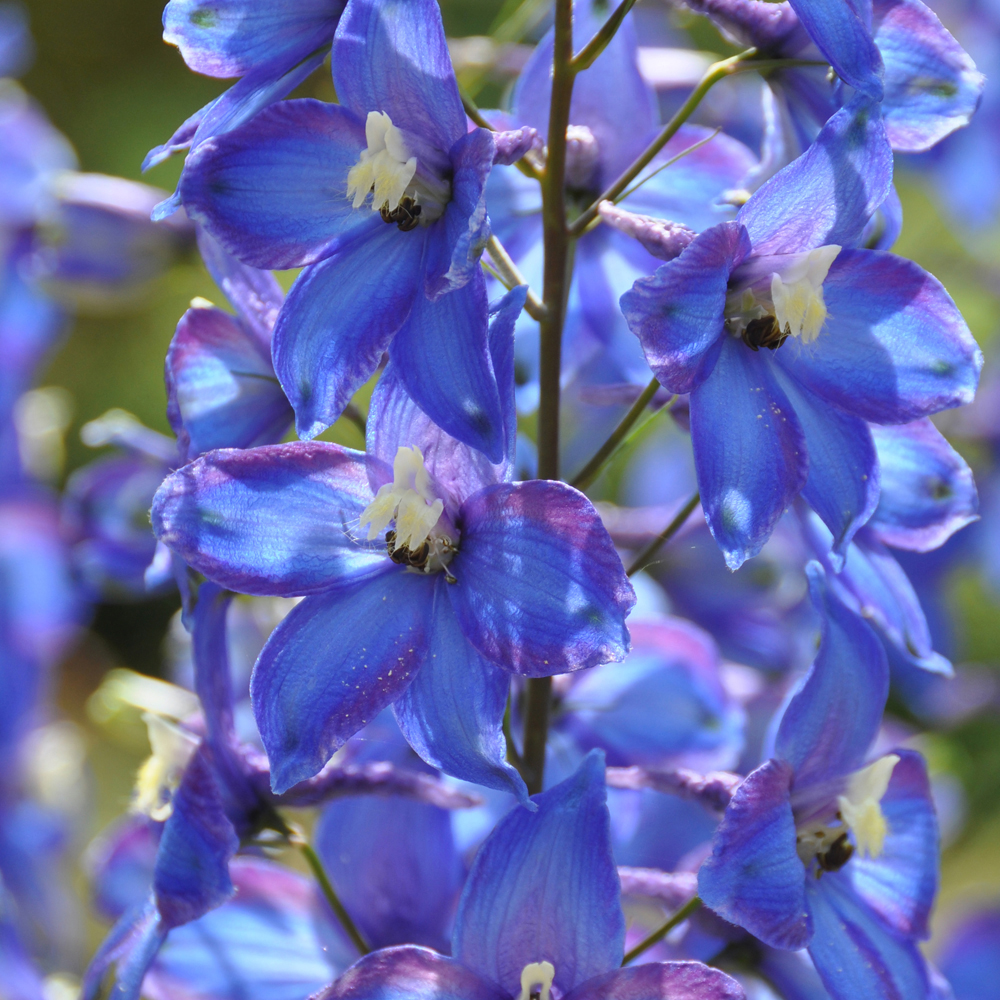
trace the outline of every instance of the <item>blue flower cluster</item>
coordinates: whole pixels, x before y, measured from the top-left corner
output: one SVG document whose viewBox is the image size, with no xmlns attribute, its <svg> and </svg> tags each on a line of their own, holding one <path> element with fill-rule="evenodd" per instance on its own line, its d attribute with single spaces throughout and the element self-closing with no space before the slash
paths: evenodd
<svg viewBox="0 0 1000 1000">
<path fill-rule="evenodd" d="M 893 154 L 920 154 L 937 171 L 951 154 L 931 150 L 971 121 L 985 84 L 972 59 L 921 0 L 688 0 L 688 15 L 705 19 L 741 51 L 712 63 L 678 103 L 655 87 L 649 52 L 678 61 L 673 23 L 655 3 L 553 0 L 502 109 L 481 111 L 459 82 L 437 0 L 169 0 L 163 34 L 194 72 L 237 81 L 147 156 L 146 167 L 186 153 L 175 194 L 74 171 L 73 153 L 11 77 L 0 82 L 0 761 L 0 996 L 60 1000 L 60 982 L 42 973 L 74 966 L 58 864 L 66 834 L 37 774 L 55 733 L 47 696 L 54 667 L 95 603 L 180 590 L 173 684 L 117 675 L 145 716 L 152 754 L 139 771 L 131 809 L 89 849 L 95 908 L 114 925 L 85 967 L 81 998 L 228 1000 L 943 1000 L 985 998 L 1000 941 L 996 914 L 978 914 L 931 963 L 922 950 L 939 884 L 939 799 L 916 733 L 949 710 L 948 640 L 922 605 L 956 562 L 979 503 L 971 469 L 929 417 L 973 403 L 983 357 L 955 303 L 935 276 L 890 250 L 902 228 Z M 196 297 L 178 323 L 164 362 L 171 439 L 117 410 L 84 426 L 86 444 L 117 448 L 71 475 L 60 503 L 40 479 L 45 390 L 31 389 L 68 309 L 133 300 L 177 255 L 195 248 L 229 308 Z M 998 381 L 945 428 L 997 447 Z M 708 97 L 736 78 L 755 80 L 758 114 L 697 119 Z M 0 7 L 0 70 L 13 74 L 28 48 L 19 9 Z M 330 60 L 336 103 L 288 96 Z M 363 435 L 363 451 L 336 441 L 341 417 Z M 981 534 L 980 554 L 996 571 L 998 538 Z M 311 877 L 277 858 L 296 848 Z"/>
</svg>

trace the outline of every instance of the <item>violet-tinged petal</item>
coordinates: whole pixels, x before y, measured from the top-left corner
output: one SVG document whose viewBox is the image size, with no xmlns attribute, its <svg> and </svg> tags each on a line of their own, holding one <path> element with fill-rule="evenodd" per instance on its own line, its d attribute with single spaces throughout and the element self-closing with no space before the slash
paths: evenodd
<svg viewBox="0 0 1000 1000">
<path fill-rule="evenodd" d="M 855 891 L 896 933 L 909 938 L 926 939 L 930 935 L 929 918 L 937 890 L 940 842 L 937 819 L 925 763 L 922 757 L 913 751 L 898 748 L 892 752 L 900 758 L 893 771 L 887 791 L 880 804 L 888 826 L 883 853 L 876 859 L 856 855 L 843 872 Z"/>
<path fill-rule="evenodd" d="M 394 124 L 445 154 L 466 132 L 466 119 L 444 33 L 440 9 L 434 0 L 349 0 L 336 31 L 333 64 L 334 83 L 340 101 L 362 117 L 375 110 L 388 114 Z"/>
<path fill-rule="evenodd" d="M 694 961 L 654 962 L 613 971 L 586 981 L 567 995 L 566 1000 L 649 1000 L 654 997 L 663 1000 L 745 1000 L 745 991 L 737 981 L 722 971 Z"/>
<path fill-rule="evenodd" d="M 896 935 L 886 927 L 854 892 L 844 871 L 823 874 L 822 880 L 808 879 L 806 885 L 807 900 L 815 931 L 808 949 L 818 972 L 833 1000 L 855 1000 L 859 997 L 930 1000 L 926 962 L 913 940 Z"/>
<path fill-rule="evenodd" d="M 792 253 L 831 244 L 857 246 L 869 218 L 884 201 L 891 185 L 893 162 L 879 107 L 859 96 L 829 119 L 809 149 L 764 184 L 738 213 L 737 221 L 746 227 L 757 254 Z M 832 1 L 848 11 L 845 0 Z"/>
<path fill-rule="evenodd" d="M 540 138 L 536 130 L 528 126 L 494 133 L 495 151 L 493 165 L 512 165 L 522 158 L 536 143 Z"/>
<path fill-rule="evenodd" d="M 957 307 L 940 282 L 913 262 L 882 251 L 842 250 L 832 265 L 822 288 L 829 316 L 825 328 L 811 344 L 785 344 L 787 355 L 778 360 L 793 372 L 802 385 L 838 408 L 875 423 L 902 423 L 972 401 L 983 357 Z"/>
<path fill-rule="evenodd" d="M 119 964 L 114 987 L 111 996 L 116 1000 L 139 1000 L 145 976 L 167 938 L 167 928 L 164 923 L 154 912 L 148 916 L 132 943 L 131 949 Z"/>
<path fill-rule="evenodd" d="M 723 333 L 717 362 L 709 377 L 692 391 L 690 402 L 691 433 L 702 507 L 713 535 L 732 571 L 760 551 L 781 515 L 806 483 L 808 465 L 805 438 L 793 407 L 775 379 L 770 359 L 750 350 L 738 339 Z"/>
<path fill-rule="evenodd" d="M 954 997 L 958 1000 L 984 1000 L 1000 980 L 1000 911 L 988 908 L 976 908 L 979 910 L 961 921 L 950 933 L 942 951 L 937 954 L 937 961 L 954 990 Z"/>
<path fill-rule="evenodd" d="M 148 898 L 161 826 L 142 814 L 125 814 L 98 835 L 88 848 L 86 865 L 88 880 L 91 887 L 93 906 L 102 919 L 115 920 Z"/>
<path fill-rule="evenodd" d="M 736 791 L 715 836 L 712 853 L 700 868 L 698 880 L 699 895 L 705 904 L 723 918 L 744 928 L 766 943 L 779 948 L 797 949 L 806 946 L 812 934 L 811 922 L 807 913 L 805 892 L 806 872 L 796 850 L 796 833 L 790 798 L 790 787 L 793 774 L 791 766 L 781 761 L 770 760 L 751 773 Z"/>
<path fill-rule="evenodd" d="M 793 407 L 803 432 L 808 458 L 808 475 L 801 495 L 823 520 L 833 536 L 832 555 L 841 565 L 847 549 L 857 530 L 871 518 L 879 501 L 880 491 L 879 461 L 869 426 L 865 421 L 823 403 L 807 392 L 803 392 L 793 376 L 782 378 L 779 373 L 779 380 Z M 794 375 L 790 365 L 789 374 Z"/>
<path fill-rule="evenodd" d="M 506 760 L 507 746 L 503 731 L 503 721 L 510 684 L 510 675 L 483 657 L 466 638 L 445 589 L 450 586 L 440 574 L 436 581 L 431 621 L 427 624 L 430 635 L 425 664 L 394 706 L 395 717 L 406 739 L 424 761 L 454 777 L 510 793 L 527 804 L 527 789 L 520 775 Z"/>
<path fill-rule="evenodd" d="M 598 213 L 604 222 L 628 236 L 634 238 L 651 254 L 661 260 L 669 262 L 679 256 L 696 237 L 696 233 L 685 226 L 650 216 L 636 214 L 621 208 L 608 201 L 602 201 L 598 207 Z"/>
<path fill-rule="evenodd" d="M 927 418 L 906 425 L 885 427 L 874 425 L 872 430 L 881 468 L 882 493 L 879 503 L 868 527 L 886 544 L 911 551 L 926 552 L 938 547 L 961 528 L 978 518 L 978 498 L 972 470 Z"/>
<path fill-rule="evenodd" d="M 619 866 L 618 871 L 623 897 L 637 896 L 655 899 L 663 903 L 670 910 L 677 910 L 697 895 L 697 875 L 693 872 L 666 872 L 659 869 Z"/>
<path fill-rule="evenodd" d="M 284 301 L 285 295 L 281 286 L 270 271 L 253 268 L 242 263 L 229 253 L 202 227 L 198 227 L 196 235 L 198 248 L 204 263 L 216 285 L 221 289 L 241 320 L 265 347 L 269 347 L 275 321 Z"/>
<path fill-rule="evenodd" d="M 636 598 L 608 534 L 588 498 L 561 482 L 537 481 L 489 487 L 469 498 L 462 506 L 463 529 L 460 550 L 449 568 L 458 581 L 447 590 L 466 636 L 480 652 L 495 664 L 526 676 L 546 676 L 622 659 L 630 646 L 625 620 Z"/>
<path fill-rule="evenodd" d="M 233 724 L 233 691 L 228 652 L 226 622 L 228 611 L 233 595 L 209 580 L 199 586 L 197 603 L 194 610 L 192 632 L 192 658 L 194 662 L 195 689 L 205 716 L 208 742 L 223 746 L 235 735 Z"/>
<path fill-rule="evenodd" d="M 143 995 L 153 1000 L 298 1000 L 320 990 L 354 957 L 350 945 L 334 931 L 325 932 L 325 922 L 314 883 L 295 872 L 256 858 L 237 858 L 230 864 L 237 897 L 191 924 L 173 929 L 143 983 Z"/>
<path fill-rule="evenodd" d="M 822 617 L 820 647 L 808 674 L 786 707 L 775 738 L 774 755 L 791 766 L 794 772 L 793 786 L 796 793 L 808 794 L 808 788 L 844 777 L 862 766 L 877 734 L 888 693 L 889 675 L 885 652 L 870 626 L 833 594 L 820 567 L 814 562 L 807 567 L 812 601 Z"/>
<path fill-rule="evenodd" d="M 269 348 L 229 314 L 215 308 L 198 306 L 190 309 L 182 316 L 168 349 L 165 367 L 168 401 L 168 418 L 178 439 L 178 446 L 189 460 L 215 448 L 226 447 L 248 448 L 281 440 L 295 417 L 273 371 Z"/>
<path fill-rule="evenodd" d="M 734 223 L 724 223 L 701 234 L 675 260 L 660 266 L 652 276 L 640 279 L 620 298 L 621 309 L 630 328 L 640 340 L 647 361 L 661 384 L 670 391 L 678 393 L 689 392 L 707 378 L 716 363 L 724 336 L 725 303 L 730 275 L 750 252 L 750 244 L 745 229 Z"/>
<path fill-rule="evenodd" d="M 158 850 L 153 879 L 153 887 L 158 911 L 166 928 L 176 927 L 196 919 L 229 899 L 235 891 L 229 875 L 228 864 L 240 844 L 237 835 L 225 812 L 221 793 L 203 750 L 199 748 L 189 762 L 180 784 L 172 799 L 172 810 L 164 826 Z"/>
<path fill-rule="evenodd" d="M 874 39 L 882 55 L 885 67 L 883 110 L 887 133 L 895 151 L 920 152 L 928 149 L 956 129 L 968 124 L 979 103 L 985 80 L 969 55 L 943 26 L 935 13 L 919 0 L 878 0 L 873 5 Z"/>
<path fill-rule="evenodd" d="M 349 968 L 338 980 L 317 995 L 315 1000 L 510 1000 L 509 996 L 495 984 L 464 964 L 428 949 L 411 945 L 405 945 L 379 950 L 366 955 Z"/>
<path fill-rule="evenodd" d="M 418 292 L 424 246 L 423 230 L 403 234 L 394 226 L 386 226 L 375 214 L 369 238 L 346 247 L 332 257 L 300 273 L 277 319 L 272 346 L 273 367 L 296 413 L 297 430 L 301 438 L 313 438 L 337 420 L 355 392 L 371 377 L 395 334 L 406 321 Z"/>
<path fill-rule="evenodd" d="M 166 933 L 160 925 L 159 917 L 151 893 L 123 914 L 115 923 L 95 952 L 82 976 L 81 995 L 82 1000 L 95 1000 L 102 995 L 102 985 L 104 977 L 112 964 L 129 952 L 131 946 L 153 926 L 159 930 L 161 943 Z"/>
<path fill-rule="evenodd" d="M 195 72 L 216 77 L 242 76 L 263 64 L 280 60 L 293 62 L 332 38 L 345 0 L 316 0 L 273 2 L 264 6 L 243 0 L 170 0 L 163 12 L 164 41 L 178 47 L 185 62 Z"/>
<path fill-rule="evenodd" d="M 192 566 L 222 586 L 244 593 L 287 596 L 323 591 L 347 575 L 377 571 L 384 561 L 382 554 L 362 546 L 351 537 L 359 516 L 372 499 L 364 456 L 333 444 L 297 442 L 245 450 L 227 449 L 210 453 L 167 477 L 154 498 L 152 514 L 154 533 Z"/>
<path fill-rule="evenodd" d="M 871 26 L 863 21 L 853 4 L 842 0 L 790 0 L 790 4 L 811 37 L 841 80 L 874 102 L 880 101 L 883 95 L 881 54 L 872 37 Z"/>
<path fill-rule="evenodd" d="M 515 809 L 500 821 L 475 857 L 459 906 L 453 938 L 453 955 L 466 965 L 481 972 L 511 995 L 518 994 L 522 969 L 531 962 L 549 961 L 555 968 L 554 985 L 565 994 L 584 981 L 618 967 L 622 961 L 625 927 L 620 900 L 620 886 L 612 855 L 610 825 L 604 780 L 604 757 L 600 751 L 591 751 L 573 776 L 532 799 L 538 810 Z"/>
<path fill-rule="evenodd" d="M 425 263 L 424 291 L 429 297 L 436 298 L 461 287 L 472 278 L 482 274 L 479 262 L 490 233 L 485 196 L 485 186 L 491 170 L 495 153 L 493 134 L 486 128 L 477 128 L 456 142 L 450 153 L 451 167 L 451 198 L 446 207 L 443 218 L 434 228 L 434 236 L 428 240 L 428 251 Z"/>
<path fill-rule="evenodd" d="M 342 902 L 373 949 L 409 942 L 447 952 L 447 930 L 464 876 L 463 865 L 454 841 L 450 813 L 424 803 L 359 796 L 335 801 L 325 808 L 315 829 L 314 842 Z"/>
<path fill-rule="evenodd" d="M 499 464 L 504 456 L 505 430 L 498 389 L 488 345 L 488 303 L 484 279 L 480 271 L 463 287 L 433 301 L 419 291 L 415 294 L 412 310 L 391 344 L 390 353 L 397 376 L 418 406 L 449 435 L 485 453 L 491 462 Z"/>
<path fill-rule="evenodd" d="M 901 235 L 903 220 L 903 209 L 896 187 L 892 185 L 886 198 L 869 221 L 862 235 L 861 245 L 868 249 L 889 251 Z"/>
<path fill-rule="evenodd" d="M 179 188 L 186 212 L 243 262 L 260 268 L 290 268 L 320 261 L 380 221 L 369 210 L 355 211 L 346 195 L 347 174 L 366 147 L 364 122 L 343 107 L 308 99 L 285 101 L 270 106 L 240 128 L 202 142 L 188 157 Z"/>
<path fill-rule="evenodd" d="M 318 773 L 337 749 L 403 692 L 426 657 L 432 580 L 399 569 L 345 585 L 304 600 L 278 625 L 260 653 L 251 681 L 251 697 L 258 728 L 270 761 L 272 789 L 279 794 Z"/>
</svg>

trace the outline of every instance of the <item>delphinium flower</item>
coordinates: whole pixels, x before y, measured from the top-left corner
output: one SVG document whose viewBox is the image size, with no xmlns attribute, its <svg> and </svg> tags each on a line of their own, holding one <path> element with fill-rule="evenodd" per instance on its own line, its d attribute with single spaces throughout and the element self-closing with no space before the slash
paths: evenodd
<svg viewBox="0 0 1000 1000">
<path fill-rule="evenodd" d="M 438 6 L 430 0 L 348 0 L 332 47 L 334 80 L 340 105 L 297 99 L 272 106 L 239 129 L 206 142 L 188 157 L 180 192 L 185 207 L 228 251 L 257 268 L 304 267 L 277 318 L 272 349 L 275 371 L 295 410 L 299 437 L 312 438 L 337 419 L 357 389 L 370 378 L 387 348 L 412 398 L 447 432 L 500 462 L 503 437 L 499 398 L 487 344 L 487 299 L 479 259 L 489 234 L 483 190 L 499 147 L 490 131 L 478 127 L 470 132 L 449 59 Z"/>
<path fill-rule="evenodd" d="M 833 999 L 863 997 L 930 997 L 930 978 L 916 942 L 928 935 L 928 917 L 937 887 L 938 831 L 924 762 L 918 753 L 902 749 L 871 759 L 872 745 L 877 736 L 888 691 L 888 667 L 882 646 L 868 625 L 828 591 L 821 568 L 814 564 L 810 572 L 813 597 L 824 621 L 820 647 L 811 670 L 786 707 L 778 725 L 770 759 L 750 774 L 735 793 L 714 841 L 712 854 L 699 871 L 699 892 L 703 901 L 716 913 L 775 948 L 807 949 Z"/>
<path fill-rule="evenodd" d="M 228 865 L 238 850 L 267 830 L 288 838 L 292 830 L 278 812 L 279 807 L 314 806 L 342 794 L 404 794 L 446 806 L 470 805 L 469 796 L 445 789 L 431 776 L 394 767 L 388 762 L 355 766 L 332 764 L 311 780 L 274 795 L 270 790 L 268 761 L 256 749 L 241 742 L 235 732 L 230 668 L 227 648 L 226 615 L 232 595 L 207 582 L 199 590 L 192 625 L 196 691 L 204 713 L 203 736 L 192 726 L 181 726 L 154 716 L 148 719 L 153 754 L 140 770 L 137 781 L 136 804 L 162 825 L 149 890 L 123 913 L 92 961 L 84 982 L 84 997 L 96 996 L 108 967 L 117 963 L 116 988 L 123 999 L 138 997 L 145 974 L 170 933 L 224 904 L 235 892 Z"/>
<path fill-rule="evenodd" d="M 972 400 L 982 358 L 961 315 L 939 282 L 913 263 L 885 252 L 854 249 L 873 211 L 884 200 L 891 180 L 891 154 L 877 107 L 858 97 L 829 121 L 809 150 L 759 189 L 732 223 L 724 223 L 698 236 L 681 255 L 622 296 L 622 309 L 660 383 L 674 392 L 690 392 L 690 425 L 702 505 L 710 527 L 732 570 L 758 552 L 789 503 L 800 493 L 831 530 L 836 558 L 878 506 L 878 459 L 867 423 L 899 424 Z"/>
<path fill-rule="evenodd" d="M 635 597 L 597 512 L 582 494 L 559 482 L 510 483 L 517 423 L 513 402 L 512 327 L 524 299 L 523 286 L 501 300 L 491 327 L 492 363 L 507 390 L 503 404 L 505 454 L 497 466 L 432 423 L 407 394 L 398 363 L 390 360 L 371 399 L 367 454 L 320 442 L 212 452 L 168 477 L 153 502 L 153 524 L 158 537 L 207 578 L 242 593 L 307 596 L 273 632 L 255 666 L 251 698 L 277 792 L 316 773 L 343 743 L 391 703 L 407 740 L 427 762 L 459 777 L 525 795 L 523 781 L 506 761 L 501 726 L 511 672 L 528 677 L 548 676 L 622 658 L 628 650 L 627 616 Z"/>
<path fill-rule="evenodd" d="M 476 856 L 460 901 L 449 958 L 428 948 L 406 945 L 376 951 L 360 959 L 319 996 L 326 1000 L 357 1000 L 403 994 L 427 997 L 525 998 L 535 994 L 544 1000 L 555 994 L 570 997 L 659 997 L 663 1000 L 740 1000 L 744 995 L 738 984 L 723 973 L 695 962 L 653 963 L 621 969 L 625 924 L 621 908 L 621 887 L 612 856 L 603 775 L 603 754 L 594 750 L 572 777 L 533 798 L 538 811 L 516 809 L 501 820 Z"/>
<path fill-rule="evenodd" d="M 576 80 L 570 112 L 567 153 L 566 188 L 572 214 L 585 210 L 644 150 L 660 129 L 655 93 L 639 73 L 636 29 L 630 14 L 594 65 Z M 648 382 L 647 369 L 617 307 L 617 299 L 638 277 L 656 267 L 655 260 L 640 244 L 603 224 L 576 241 L 574 278 L 569 294 L 562 359 L 567 380 L 591 363 L 582 377 L 587 383 Z M 757 161 L 749 149 L 731 137 L 694 126 L 684 126 L 664 148 L 647 171 L 651 176 L 621 203 L 632 211 L 671 219 L 680 226 L 700 230 L 726 218 L 730 208 L 717 202 L 726 191 L 740 186 Z M 543 257 L 541 198 L 539 184 L 511 167 L 494 169 L 486 186 L 491 227 L 533 288 L 541 288 Z M 553 37 L 550 31 L 536 48 L 514 86 L 508 113 L 486 112 L 498 126 L 531 126 L 544 136 L 548 126 Z M 537 405 L 537 334 L 534 322 L 525 315 L 518 324 L 519 405 L 530 410 Z M 578 0 L 574 8 L 574 39 L 578 49 L 589 40 L 608 16 L 603 6 L 590 0 Z M 652 176 L 653 171 L 678 155 L 679 161 Z"/>
</svg>

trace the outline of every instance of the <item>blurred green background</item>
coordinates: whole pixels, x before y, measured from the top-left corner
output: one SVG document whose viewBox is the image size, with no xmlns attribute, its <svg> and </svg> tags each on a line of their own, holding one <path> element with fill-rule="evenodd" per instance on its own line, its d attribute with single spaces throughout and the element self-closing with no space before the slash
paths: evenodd
<svg viewBox="0 0 1000 1000">
<path fill-rule="evenodd" d="M 179 173 L 180 160 L 160 165 L 143 178 L 138 167 L 149 148 L 164 141 L 187 116 L 221 92 L 225 82 L 193 75 L 160 36 L 161 0 L 28 0 L 38 57 L 23 82 L 77 149 L 82 170 L 115 174 L 172 189 Z M 129 410 L 149 426 L 168 433 L 162 372 L 165 352 L 177 321 L 193 296 L 220 297 L 199 261 L 192 258 L 175 266 L 136 309 L 126 314 L 78 316 L 67 341 L 53 359 L 40 384 L 64 387 L 73 399 L 73 419 L 67 435 L 67 473 L 95 456 L 79 439 L 79 426 L 113 406 Z M 81 727 L 95 781 L 95 808 L 81 843 L 126 808 L 134 771 L 144 753 L 141 729 L 115 740 L 89 722 L 83 706 L 109 668 L 123 666 L 154 675 L 161 671 L 161 643 L 177 601 L 171 597 L 141 604 L 100 606 L 91 630 L 65 666 L 60 706 Z M 941 914 L 946 917 L 971 897 L 1000 900 L 1000 720 L 992 709 L 927 742 L 933 766 L 954 775 L 963 787 L 970 813 L 963 832 L 945 854 Z M 944 215 L 928 185 L 918 175 L 902 171 L 899 183 L 906 223 L 897 250 L 937 274 L 955 298 L 988 354 L 1000 313 L 1000 231 L 996 225 L 975 235 L 960 232 Z M 955 579 L 950 600 L 959 638 L 958 661 L 969 660 L 1000 671 L 1000 600 L 969 572 Z M 442 0 L 449 36 L 487 33 L 504 0 Z M 706 25 L 695 24 L 696 46 L 727 51 Z M 322 73 L 304 85 L 302 93 L 330 96 L 329 79 Z M 481 93 L 481 104 L 495 103 L 501 90 L 495 83 Z"/>
</svg>

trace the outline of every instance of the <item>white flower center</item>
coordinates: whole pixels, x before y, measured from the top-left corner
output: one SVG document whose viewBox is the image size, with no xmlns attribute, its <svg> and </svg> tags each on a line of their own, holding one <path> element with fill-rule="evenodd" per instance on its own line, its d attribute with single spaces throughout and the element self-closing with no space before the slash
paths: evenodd
<svg viewBox="0 0 1000 1000">
<path fill-rule="evenodd" d="M 548 961 L 528 963 L 521 971 L 521 989 L 517 1000 L 550 1000 L 551 989 L 554 977 L 554 966 Z"/>
<path fill-rule="evenodd" d="M 198 745 L 199 739 L 158 715 L 146 711 L 142 717 L 146 724 L 152 753 L 138 770 L 133 806 L 134 810 L 145 814 L 157 821 L 165 821 L 172 811 L 171 798 L 179 783 L 184 770 Z"/>
<path fill-rule="evenodd" d="M 395 521 L 395 530 L 387 536 L 388 550 L 393 560 L 429 573 L 444 569 L 456 551 L 458 538 L 447 523 L 441 522 L 445 503 L 434 495 L 430 477 L 418 447 L 399 447 L 393 463 L 393 482 L 381 486 L 374 499 L 361 514 L 359 526 L 368 528 L 367 537 L 370 542 L 385 531 Z"/>
</svg>

